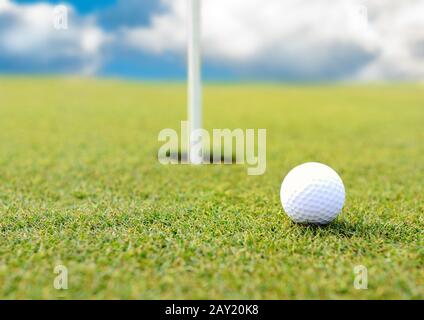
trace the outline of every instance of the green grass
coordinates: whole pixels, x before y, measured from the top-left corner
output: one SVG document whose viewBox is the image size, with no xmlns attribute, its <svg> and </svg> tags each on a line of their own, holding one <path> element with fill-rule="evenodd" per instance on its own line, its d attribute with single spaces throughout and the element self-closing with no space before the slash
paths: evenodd
<svg viewBox="0 0 424 320">
<path fill-rule="evenodd" d="M 162 128 L 179 128 L 179 121 L 186 119 L 185 88 L 182 84 L 149 84 L 113 81 L 38 78 L 0 78 L 0 298 L 129 298 L 152 299 L 168 298 L 277 299 L 296 298 L 423 299 L 424 153 L 424 85 L 338 86 L 231 85 L 208 85 L 205 90 L 205 127 L 210 128 L 266 128 L 268 134 L 267 173 L 262 176 L 248 176 L 244 166 L 161 166 L 155 156 L 161 144 L 156 139 Z M 334 167 L 343 178 L 347 191 L 347 202 L 344 210 L 335 223 L 323 228 L 294 225 L 283 213 L 279 199 L 279 190 L 282 179 L 292 167 L 307 161 L 319 161 Z M 64 264 L 69 269 L 69 290 L 59 292 L 53 288 L 54 266 Z M 369 290 L 355 290 L 353 267 L 364 264 L 368 269 Z"/>
</svg>

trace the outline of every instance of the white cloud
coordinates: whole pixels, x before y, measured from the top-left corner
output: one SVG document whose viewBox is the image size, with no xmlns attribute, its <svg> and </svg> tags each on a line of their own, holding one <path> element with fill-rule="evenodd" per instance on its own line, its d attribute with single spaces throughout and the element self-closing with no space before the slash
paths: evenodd
<svg viewBox="0 0 424 320">
<path fill-rule="evenodd" d="M 375 12 L 382 12 L 375 20 L 375 27 L 379 36 L 378 41 L 380 52 L 379 56 L 362 70 L 359 77 L 367 79 L 397 79 L 420 80 L 424 79 L 424 1 L 420 0 L 413 1 L 409 1 L 389 1 L 390 5 L 388 8 L 382 8 L 381 5 L 373 8 Z"/>
<path fill-rule="evenodd" d="M 338 0 L 203 0 L 203 41 L 204 55 L 208 61 L 219 63 L 240 70 L 249 70 L 255 73 L 265 70 L 282 76 L 304 78 L 389 79 L 424 79 L 424 0 L 382 0 L 378 1 Z M 125 30 L 127 45 L 152 53 L 175 52 L 181 54 L 185 52 L 187 0 L 161 0 L 168 10 L 152 17 L 150 26 Z"/>
<path fill-rule="evenodd" d="M 25 5 L 19 5 L 7 0 L 0 0 L 0 58 L 7 60 L 11 63 L 17 63 L 22 68 L 39 68 L 45 71 L 50 67 L 57 71 L 66 71 L 84 73 L 94 73 L 100 65 L 102 50 L 102 45 L 108 41 L 108 37 L 96 23 L 92 17 L 84 18 L 78 17 L 71 6 L 67 6 L 68 10 L 68 28 L 64 30 L 57 30 L 54 25 L 54 10 L 55 6 L 44 3 Z"/>
</svg>

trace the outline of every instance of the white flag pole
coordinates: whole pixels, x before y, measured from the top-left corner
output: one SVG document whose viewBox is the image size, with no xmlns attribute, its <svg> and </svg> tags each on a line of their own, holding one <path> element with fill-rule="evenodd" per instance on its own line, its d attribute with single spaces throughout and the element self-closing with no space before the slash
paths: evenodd
<svg viewBox="0 0 424 320">
<path fill-rule="evenodd" d="M 188 35 L 188 112 L 190 143 L 189 141 L 190 155 L 189 153 L 190 162 L 194 164 L 200 164 L 202 160 L 198 154 L 198 151 L 196 154 L 192 153 L 193 147 L 198 139 L 194 139 L 190 136 L 194 131 L 202 128 L 202 98 L 201 63 L 201 0 L 188 0 L 189 4 Z"/>
</svg>

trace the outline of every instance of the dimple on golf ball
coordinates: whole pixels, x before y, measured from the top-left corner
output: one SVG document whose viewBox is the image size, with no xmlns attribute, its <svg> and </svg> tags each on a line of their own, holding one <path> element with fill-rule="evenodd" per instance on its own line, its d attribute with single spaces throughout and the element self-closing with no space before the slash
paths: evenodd
<svg viewBox="0 0 424 320">
<path fill-rule="evenodd" d="M 323 164 L 314 162 L 310 162 L 298 166 L 291 170 L 285 178 L 282 184 L 280 194 L 282 205 L 286 213 L 294 222 L 299 223 L 324 225 L 333 221 L 341 211 L 344 205 L 345 199 L 345 189 L 341 178 L 333 169 Z"/>
</svg>

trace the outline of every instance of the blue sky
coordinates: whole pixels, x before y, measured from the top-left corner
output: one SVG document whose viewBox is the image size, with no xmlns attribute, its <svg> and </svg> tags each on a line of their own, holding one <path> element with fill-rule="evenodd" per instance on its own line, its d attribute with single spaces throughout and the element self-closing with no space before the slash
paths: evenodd
<svg viewBox="0 0 424 320">
<path fill-rule="evenodd" d="M 65 3 L 73 6 L 78 15 L 85 16 L 96 15 L 97 22 L 104 30 L 112 32 L 122 27 L 142 26 L 147 25 L 151 14 L 160 11 L 161 5 L 157 0 L 128 0 L 124 1 L 114 0 L 73 0 L 69 1 L 53 0 L 44 1 L 30 0 L 15 0 L 14 2 L 18 4 L 31 4 L 48 3 L 56 5 Z M 113 54 L 108 53 L 101 68 L 96 74 L 102 76 L 114 76 L 136 78 L 142 78 L 158 80 L 163 79 L 182 79 L 186 77 L 186 72 L 185 61 L 181 56 L 170 53 L 155 55 L 126 48 L 117 48 Z M 26 68 L 19 67 L 23 64 L 17 58 L 15 67 L 10 65 L 14 61 L 8 61 L 9 67 L 2 67 L 0 62 L 0 70 L 8 72 L 33 72 L 35 71 L 39 73 L 61 71 L 63 70 L 68 71 L 67 67 L 61 68 L 52 62 L 52 66 L 39 69 Z M 226 76 L 224 73 L 218 74 L 218 78 Z M 212 69 L 211 73 L 212 77 L 216 72 Z M 207 66 L 206 70 L 210 70 Z"/>
<path fill-rule="evenodd" d="M 117 0 L 74 0 L 65 2 L 72 4 L 80 13 L 85 14 L 89 13 L 115 5 L 117 2 Z M 34 0 L 15 0 L 16 3 L 23 4 L 39 3 L 42 1 Z M 48 1 L 44 1 L 49 3 L 56 4 L 64 3 L 64 1 L 58 0 L 50 0 Z M 140 0 L 141 3 L 144 0 Z"/>
<path fill-rule="evenodd" d="M 422 81 L 424 77 L 424 21 L 424 0 L 383 0 L 377 1 L 365 0 L 249 0 L 203 0 L 203 56 L 204 78 L 208 80 L 295 81 Z M 0 0 L 0 73 L 71 74 L 80 74 L 162 80 L 186 78 L 186 54 L 187 0 L 70 0 L 66 1 Z M 60 4 L 65 4 L 68 12 L 68 29 L 62 30 L 53 27 L 55 7 Z"/>
</svg>

